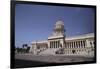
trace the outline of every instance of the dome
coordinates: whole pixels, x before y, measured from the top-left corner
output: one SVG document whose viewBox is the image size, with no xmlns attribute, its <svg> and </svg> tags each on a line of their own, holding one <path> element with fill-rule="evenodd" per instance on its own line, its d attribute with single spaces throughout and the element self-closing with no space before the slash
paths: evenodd
<svg viewBox="0 0 100 69">
<path fill-rule="evenodd" d="M 62 20 L 58 20 L 55 25 L 55 28 L 53 29 L 57 30 L 60 29 L 60 30 L 64 28 L 64 22 Z"/>
<path fill-rule="evenodd" d="M 56 22 L 56 25 L 64 25 L 64 22 L 61 20 L 60 20 Z"/>
</svg>

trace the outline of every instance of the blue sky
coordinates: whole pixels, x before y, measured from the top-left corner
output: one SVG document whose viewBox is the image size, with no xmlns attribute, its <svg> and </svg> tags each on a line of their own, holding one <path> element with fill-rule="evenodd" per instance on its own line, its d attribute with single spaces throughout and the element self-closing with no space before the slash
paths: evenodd
<svg viewBox="0 0 100 69">
<path fill-rule="evenodd" d="M 15 46 L 20 47 L 25 43 L 30 44 L 31 42 L 37 40 L 35 41 L 42 40 L 47 40 L 48 36 L 50 36 L 51 35 L 53 31 L 54 25 L 55 24 L 57 20 L 62 19 L 64 21 L 64 25 L 66 30 L 66 37 L 73 36 L 81 35 L 82 34 L 93 33 L 94 31 L 94 20 L 95 14 L 93 8 L 71 7 L 67 7 L 51 6 L 37 5 L 21 4 L 17 4 L 15 8 Z"/>
</svg>

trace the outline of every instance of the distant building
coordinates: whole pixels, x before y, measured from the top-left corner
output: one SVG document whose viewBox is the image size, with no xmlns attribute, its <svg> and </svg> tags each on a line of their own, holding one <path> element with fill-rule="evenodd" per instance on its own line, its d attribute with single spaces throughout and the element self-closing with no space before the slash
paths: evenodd
<svg viewBox="0 0 100 69">
<path fill-rule="evenodd" d="M 65 32 L 64 24 L 63 21 L 59 20 L 58 20 L 55 25 L 52 35 L 53 36 L 48 37 L 48 40 L 42 41 L 36 41 L 32 42 L 32 45 L 30 49 L 30 52 L 34 54 L 35 55 L 75 55 L 90 56 L 94 56 L 94 33 L 91 33 L 83 35 L 71 37 L 66 37 Z"/>
</svg>

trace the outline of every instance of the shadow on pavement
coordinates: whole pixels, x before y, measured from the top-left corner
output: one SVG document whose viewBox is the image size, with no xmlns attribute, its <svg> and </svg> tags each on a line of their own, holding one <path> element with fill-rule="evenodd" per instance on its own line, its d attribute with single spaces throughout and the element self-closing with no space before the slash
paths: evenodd
<svg viewBox="0 0 100 69">
<path fill-rule="evenodd" d="M 22 68 L 33 67 L 46 66 L 53 64 L 56 64 L 54 63 L 49 63 L 37 61 L 32 61 L 19 59 L 15 59 L 15 63 L 14 68 Z"/>
</svg>

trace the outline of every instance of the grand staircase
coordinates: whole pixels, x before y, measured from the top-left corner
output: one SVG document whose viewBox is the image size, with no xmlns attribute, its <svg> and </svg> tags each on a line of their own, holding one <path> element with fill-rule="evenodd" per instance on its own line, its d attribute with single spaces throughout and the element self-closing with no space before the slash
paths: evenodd
<svg viewBox="0 0 100 69">
<path fill-rule="evenodd" d="M 55 55 L 55 53 L 58 49 L 59 51 L 59 48 L 48 48 L 44 50 L 40 52 L 39 51 L 39 55 Z"/>
</svg>

